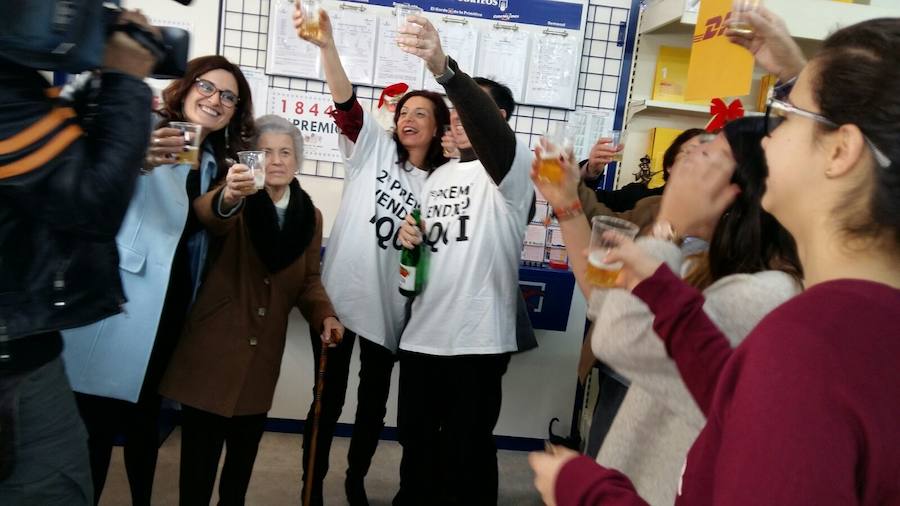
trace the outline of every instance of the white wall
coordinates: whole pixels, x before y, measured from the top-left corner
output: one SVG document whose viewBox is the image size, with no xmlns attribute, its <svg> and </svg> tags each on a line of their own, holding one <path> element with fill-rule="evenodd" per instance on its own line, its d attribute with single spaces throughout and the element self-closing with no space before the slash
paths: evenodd
<svg viewBox="0 0 900 506">
<path fill-rule="evenodd" d="M 191 44 L 189 58 L 206 55 L 217 54 L 217 36 L 219 32 L 218 25 L 220 6 L 220 0 L 193 0 L 190 6 L 184 6 L 172 0 L 123 0 L 122 6 L 131 9 L 139 9 L 150 18 L 152 23 L 167 26 L 176 26 L 187 29 L 191 34 Z"/>
<path fill-rule="evenodd" d="M 585 301 L 576 286 L 566 332 L 537 331 L 538 349 L 513 356 L 503 382 L 503 404 L 495 435 L 546 439 L 548 422 L 555 416 L 562 422 L 556 426 L 556 432 L 568 434 L 574 400 L 578 352 L 581 347 L 585 318 Z M 286 348 L 270 417 L 290 419 L 305 419 L 313 396 L 312 391 L 316 367 L 309 338 L 308 325 L 299 312 L 293 311 L 289 325 Z M 359 365 L 357 344 L 352 358 L 347 394 L 340 422 L 353 423 L 355 413 Z M 385 425 L 396 428 L 397 385 L 398 369 L 395 366 Z"/>
<path fill-rule="evenodd" d="M 331 229 L 338 211 L 341 200 L 343 188 L 343 180 L 339 179 L 304 175 L 300 175 L 299 178 L 300 185 L 311 197 L 315 205 L 323 213 L 323 237 L 329 237 Z"/>
</svg>

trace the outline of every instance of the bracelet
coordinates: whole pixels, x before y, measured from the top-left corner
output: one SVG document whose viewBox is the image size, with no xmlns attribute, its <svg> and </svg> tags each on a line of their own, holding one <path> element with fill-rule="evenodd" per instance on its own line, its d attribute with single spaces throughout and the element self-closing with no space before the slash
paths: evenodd
<svg viewBox="0 0 900 506">
<path fill-rule="evenodd" d="M 559 222 L 565 221 L 583 214 L 583 210 L 581 202 L 577 199 L 573 204 L 560 208 L 554 208 L 553 210 L 556 217 Z"/>
</svg>

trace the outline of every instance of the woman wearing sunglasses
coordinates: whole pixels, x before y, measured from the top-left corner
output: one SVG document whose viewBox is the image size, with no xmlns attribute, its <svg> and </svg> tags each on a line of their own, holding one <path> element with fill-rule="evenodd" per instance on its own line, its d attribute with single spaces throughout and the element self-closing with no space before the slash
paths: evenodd
<svg viewBox="0 0 900 506">
<path fill-rule="evenodd" d="M 627 287 L 655 313 L 654 326 L 708 422 L 688 454 L 678 489 L 677 505 L 760 505 L 764 504 L 867 505 L 900 504 L 900 378 L 895 369 L 900 350 L 900 143 L 900 18 L 871 20 L 834 32 L 809 64 L 784 58 L 799 54 L 778 19 L 763 9 L 748 16 L 755 32 L 747 38 L 730 37 L 750 49 L 769 72 L 774 67 L 765 60 L 780 54 L 779 63 L 802 68 L 786 100 L 772 103 L 768 115 L 768 136 L 762 142 L 770 172 L 762 203 L 796 239 L 805 277 L 806 291 L 774 310 L 734 349 L 701 309 L 704 297 L 627 241 L 607 258 L 624 262 Z M 579 457 L 534 455 L 537 485 L 549 504 L 644 504 L 625 475 Z M 666 227 L 674 237 L 727 206 L 732 199 L 712 197 L 729 186 L 730 170 L 713 158 L 692 158 L 674 175 L 678 182 L 696 184 L 696 194 L 673 205 Z"/>
<path fill-rule="evenodd" d="M 224 172 L 226 158 L 237 159 L 236 153 L 248 145 L 246 141 L 253 133 L 253 113 L 249 87 L 239 68 L 220 56 L 206 56 L 189 61 L 185 76 L 172 82 L 163 93 L 164 105 L 159 114 L 164 118 L 152 135 L 151 144 L 129 208 L 117 236 L 119 270 L 127 300 L 122 313 L 88 326 L 64 332 L 66 365 L 88 433 L 95 502 L 99 502 L 108 469 L 115 434 L 125 434 L 125 462 L 134 505 L 150 505 L 158 445 L 159 383 L 183 327 L 189 307 L 203 278 L 208 239 L 191 208 L 191 202 L 205 192 Z M 183 131 L 167 125 L 180 120 L 202 125 L 199 164 L 176 163 L 176 154 L 186 149 Z"/>
</svg>

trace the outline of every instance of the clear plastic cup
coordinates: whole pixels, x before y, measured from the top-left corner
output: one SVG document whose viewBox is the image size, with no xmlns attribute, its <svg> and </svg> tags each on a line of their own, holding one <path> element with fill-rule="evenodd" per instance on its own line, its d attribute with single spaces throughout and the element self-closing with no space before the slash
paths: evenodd
<svg viewBox="0 0 900 506">
<path fill-rule="evenodd" d="M 407 25 L 409 16 L 415 15 L 419 16 L 423 14 L 423 10 L 419 6 L 408 4 L 396 4 L 396 10 L 397 30 L 399 35 L 400 30 Z"/>
<path fill-rule="evenodd" d="M 300 0 L 299 2 L 301 11 L 303 16 L 303 22 L 300 28 L 300 37 L 312 39 L 319 39 L 320 33 L 320 13 L 322 9 L 320 0 Z"/>
<path fill-rule="evenodd" d="M 167 127 L 179 129 L 184 137 L 185 145 L 185 149 L 181 152 L 177 153 L 175 163 L 180 164 L 189 164 L 195 167 L 199 165 L 199 151 L 202 128 L 200 125 L 189 122 L 170 122 Z"/>
<path fill-rule="evenodd" d="M 731 17 L 728 24 L 731 29 L 742 34 L 748 35 L 753 33 L 752 27 L 745 19 L 746 13 L 756 10 L 762 4 L 762 0 L 734 0 L 733 4 Z"/>
<path fill-rule="evenodd" d="M 611 130 L 609 137 L 611 139 L 610 148 L 618 150 L 612 157 L 612 161 L 618 162 L 622 162 L 624 145 L 625 143 L 625 132 L 620 130 Z"/>
<path fill-rule="evenodd" d="M 589 251 L 587 271 L 586 275 L 589 283 L 597 287 L 608 288 L 613 288 L 622 266 L 620 262 L 608 264 L 603 261 L 610 249 L 616 246 L 615 242 L 605 237 L 604 234 L 611 231 L 625 238 L 632 239 L 638 234 L 639 227 L 632 222 L 609 216 L 597 216 L 592 219 L 592 230 Z"/>
<path fill-rule="evenodd" d="M 554 184 L 558 184 L 562 182 L 565 173 L 564 168 L 561 164 L 559 158 L 565 155 L 568 150 L 572 149 L 573 145 L 573 138 L 569 131 L 568 125 L 561 123 L 555 123 L 550 126 L 547 132 L 542 138 L 541 146 L 542 150 L 538 170 L 538 177 L 543 180 Z"/>
<path fill-rule="evenodd" d="M 238 153 L 240 163 L 247 166 L 250 170 L 254 180 L 254 185 L 257 190 L 263 189 L 265 188 L 266 162 L 266 153 L 263 151 L 242 151 Z"/>
</svg>

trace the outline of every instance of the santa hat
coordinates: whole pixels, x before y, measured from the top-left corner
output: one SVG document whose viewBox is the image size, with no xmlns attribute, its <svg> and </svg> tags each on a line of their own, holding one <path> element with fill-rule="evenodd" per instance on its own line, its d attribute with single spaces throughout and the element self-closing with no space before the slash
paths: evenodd
<svg viewBox="0 0 900 506">
<path fill-rule="evenodd" d="M 393 122 L 395 106 L 403 95 L 409 90 L 409 86 L 405 83 L 396 83 L 388 86 L 381 93 L 374 116 L 378 124 L 388 131 L 393 131 L 394 126 Z"/>
<path fill-rule="evenodd" d="M 395 101 L 404 95 L 408 91 L 409 87 L 406 83 L 396 83 L 388 86 L 381 93 L 378 103 L 378 109 L 382 108 L 386 100 Z"/>
</svg>

